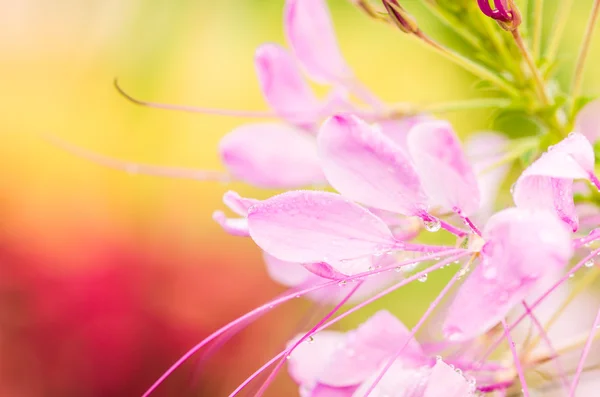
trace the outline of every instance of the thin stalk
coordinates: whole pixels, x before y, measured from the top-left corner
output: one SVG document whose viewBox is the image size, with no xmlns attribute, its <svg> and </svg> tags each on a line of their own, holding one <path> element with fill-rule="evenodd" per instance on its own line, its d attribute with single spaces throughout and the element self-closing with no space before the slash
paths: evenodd
<svg viewBox="0 0 600 397">
<path fill-rule="evenodd" d="M 539 97 L 543 104 L 547 106 L 550 105 L 551 102 L 546 92 L 544 80 L 536 64 L 534 56 L 530 51 L 524 41 L 520 33 L 519 28 L 512 31 L 513 37 L 518 48 L 526 62 L 531 72 L 534 79 L 534 84 Z"/>
<path fill-rule="evenodd" d="M 600 12 L 600 0 L 595 0 L 592 9 L 585 33 L 583 42 L 579 52 L 571 86 L 571 93 L 569 97 L 570 105 L 570 111 L 571 119 L 574 115 L 574 105 L 576 98 L 580 95 L 583 79 L 583 74 L 593 34 Z"/>
<path fill-rule="evenodd" d="M 457 53 L 452 51 L 436 42 L 422 32 L 420 31 L 414 34 L 415 36 L 420 39 L 420 42 L 435 50 L 436 52 L 475 75 L 494 84 L 499 88 L 503 90 L 511 96 L 516 97 L 520 96 L 519 91 L 503 79 L 490 70 Z"/>
<path fill-rule="evenodd" d="M 481 48 L 481 43 L 479 39 L 473 34 L 462 26 L 457 27 L 454 23 L 448 16 L 441 12 L 439 6 L 433 3 L 428 1 L 424 1 L 423 3 L 433 16 L 435 16 L 438 20 L 449 28 L 454 32 L 460 36 L 472 46 L 477 49 Z"/>
<path fill-rule="evenodd" d="M 569 397 L 574 397 L 580 378 L 580 376 L 583 371 L 586 359 L 590 353 L 591 347 L 597 333 L 597 331 L 600 326 L 600 309 L 597 314 L 591 330 L 587 339 L 582 353 L 574 376 L 572 382 Z"/>
<path fill-rule="evenodd" d="M 509 328 L 505 319 L 503 318 L 501 322 L 504 329 L 504 335 L 506 338 L 511 352 L 513 356 L 514 365 L 520 381 L 521 382 L 522 390 L 524 397 L 528 397 L 530 396 L 524 373 L 520 358 L 516 349 L 515 344 L 512 339 Z"/>
<path fill-rule="evenodd" d="M 552 60 L 556 57 L 561 39 L 567 24 L 570 13 L 574 0 L 563 0 L 559 2 L 559 7 L 556 14 L 552 29 L 549 35 L 549 41 L 545 55 L 547 59 Z"/>
<path fill-rule="evenodd" d="M 534 59 L 539 59 L 541 52 L 541 43 L 543 23 L 543 6 L 544 0 L 535 0 L 533 6 L 534 6 L 533 13 L 533 18 L 532 41 L 532 47 L 533 55 Z"/>
</svg>

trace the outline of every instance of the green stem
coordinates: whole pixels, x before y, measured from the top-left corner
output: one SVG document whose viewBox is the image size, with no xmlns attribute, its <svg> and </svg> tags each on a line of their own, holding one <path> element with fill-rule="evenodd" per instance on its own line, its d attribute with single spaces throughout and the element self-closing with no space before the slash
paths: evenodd
<svg viewBox="0 0 600 397">
<path fill-rule="evenodd" d="M 549 106 L 551 102 L 546 92 L 544 80 L 535 62 L 533 54 L 529 50 L 523 40 L 519 30 L 517 28 L 511 32 L 519 49 L 525 60 L 532 74 L 536 90 L 540 99 L 544 105 Z"/>
<path fill-rule="evenodd" d="M 541 39 L 542 35 L 543 19 L 543 9 L 544 11 L 543 2 L 545 0 L 534 0 L 533 18 L 532 41 L 532 45 L 533 55 L 534 59 L 539 59 L 541 51 Z"/>
<path fill-rule="evenodd" d="M 476 63 L 465 57 L 442 46 L 427 36 L 423 32 L 419 31 L 414 35 L 421 40 L 420 42 L 435 50 L 440 54 L 475 75 L 494 84 L 499 88 L 505 91 L 512 97 L 516 97 L 520 96 L 520 92 L 506 81 L 488 69 Z"/>
<path fill-rule="evenodd" d="M 439 6 L 429 1 L 423 1 L 425 7 L 429 10 L 431 14 L 435 16 L 438 20 L 460 36 L 472 46 L 477 49 L 481 48 L 481 43 L 479 39 L 468 30 L 461 26 L 457 27 L 454 22 L 445 14 L 441 11 Z"/>
<path fill-rule="evenodd" d="M 425 105 L 421 110 L 426 112 L 435 113 L 443 113 L 470 110 L 496 108 L 501 108 L 509 106 L 512 102 L 508 99 L 500 98 L 480 98 L 476 99 L 472 99 Z"/>
<path fill-rule="evenodd" d="M 560 42 L 568 21 L 570 12 L 574 2 L 574 0 L 561 0 L 555 18 L 552 29 L 550 33 L 549 43 L 546 52 L 546 59 L 553 60 L 556 56 Z"/>
<path fill-rule="evenodd" d="M 600 13 L 600 0 L 595 0 L 593 6 L 588 23 L 576 65 L 571 86 L 571 92 L 569 98 L 569 105 L 571 119 L 573 117 L 575 111 L 574 106 L 576 98 L 580 95 L 583 79 L 583 73 L 595 27 Z"/>
</svg>

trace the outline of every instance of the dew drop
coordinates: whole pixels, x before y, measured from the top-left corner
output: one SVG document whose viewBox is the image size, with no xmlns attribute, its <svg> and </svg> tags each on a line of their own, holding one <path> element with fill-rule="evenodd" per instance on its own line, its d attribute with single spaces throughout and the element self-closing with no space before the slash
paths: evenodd
<svg viewBox="0 0 600 397">
<path fill-rule="evenodd" d="M 314 343 L 314 337 L 312 336 L 310 336 L 306 339 L 307 343 L 311 344 Z"/>
<path fill-rule="evenodd" d="M 338 285 L 341 287 L 345 286 L 347 283 L 347 281 L 346 280 L 343 280 L 339 281 Z"/>
<path fill-rule="evenodd" d="M 418 278 L 419 283 L 420 282 L 426 282 L 428 278 L 428 275 L 426 274 L 423 275 Z"/>
<path fill-rule="evenodd" d="M 298 294 L 294 297 L 297 298 L 301 298 L 301 296 L 302 295 Z"/>
<path fill-rule="evenodd" d="M 440 355 L 436 355 L 438 356 L 435 356 L 436 361 L 438 361 L 438 362 L 442 360 L 442 357 Z"/>
<path fill-rule="evenodd" d="M 402 272 L 403 268 L 402 266 L 399 266 L 395 268 L 395 272 L 399 273 Z"/>
<path fill-rule="evenodd" d="M 458 368 L 455 368 L 455 372 L 460 375 L 462 375 L 462 370 Z"/>
<path fill-rule="evenodd" d="M 584 264 L 585 267 L 590 268 L 594 266 L 594 262 L 593 259 L 589 259 L 591 260 L 586 261 Z"/>
<path fill-rule="evenodd" d="M 569 278 L 574 278 L 575 274 L 576 273 L 571 273 L 570 275 L 569 273 Z"/>
<path fill-rule="evenodd" d="M 515 187 L 516 183 L 513 183 L 510 188 L 510 191 L 511 195 L 514 195 Z"/>
<path fill-rule="evenodd" d="M 423 223 L 426 230 L 430 232 L 436 232 L 440 230 L 441 228 L 441 223 L 439 219 L 432 217 L 428 220 L 423 220 Z"/>
</svg>

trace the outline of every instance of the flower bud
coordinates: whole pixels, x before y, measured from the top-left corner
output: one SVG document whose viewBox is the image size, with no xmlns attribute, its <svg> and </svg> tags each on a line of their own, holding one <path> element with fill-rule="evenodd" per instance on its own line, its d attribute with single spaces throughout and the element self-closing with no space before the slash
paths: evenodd
<svg viewBox="0 0 600 397">
<path fill-rule="evenodd" d="M 383 4 L 385 7 L 389 15 L 393 21 L 399 29 L 406 33 L 413 34 L 418 32 L 419 30 L 416 20 L 398 4 L 397 0 L 382 0 Z"/>
<path fill-rule="evenodd" d="M 489 0 L 477 0 L 480 10 L 487 16 L 496 20 L 504 30 L 512 31 L 518 28 L 522 21 L 521 15 L 513 0 L 494 0 L 494 8 L 490 5 Z"/>
</svg>

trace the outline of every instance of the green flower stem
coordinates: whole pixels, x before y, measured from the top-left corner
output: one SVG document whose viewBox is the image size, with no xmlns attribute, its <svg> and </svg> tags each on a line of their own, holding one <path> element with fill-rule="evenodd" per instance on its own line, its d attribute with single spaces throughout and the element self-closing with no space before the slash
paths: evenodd
<svg viewBox="0 0 600 397">
<path fill-rule="evenodd" d="M 509 83 L 490 70 L 453 51 L 452 51 L 436 42 L 420 31 L 419 31 L 413 35 L 420 39 L 421 43 L 426 44 L 428 48 L 433 49 L 438 53 L 466 70 L 479 77 L 492 83 L 504 91 L 512 97 L 517 97 L 521 95 L 519 91 Z"/>
<path fill-rule="evenodd" d="M 544 106 L 549 106 L 551 102 L 546 92 L 544 80 L 539 70 L 536 65 L 535 60 L 532 54 L 527 47 L 520 33 L 519 29 L 516 29 L 511 32 L 516 43 L 532 74 L 534 81 L 534 85 L 538 95 Z"/>
<path fill-rule="evenodd" d="M 454 32 L 460 36 L 472 46 L 475 48 L 480 49 L 481 45 L 480 39 L 475 36 L 468 30 L 461 26 L 456 26 L 455 21 L 451 20 L 446 14 L 441 11 L 438 5 L 433 3 L 429 1 L 424 1 L 423 3 L 430 12 L 435 17 Z"/>
<path fill-rule="evenodd" d="M 595 27 L 600 13 L 600 0 L 595 0 L 593 6 L 588 23 L 581 48 L 577 60 L 576 66 L 573 77 L 569 99 L 570 118 L 572 119 L 576 110 L 574 107 L 575 102 L 581 91 L 583 79 L 583 73 Z"/>
<path fill-rule="evenodd" d="M 435 114 L 461 111 L 481 109 L 494 109 L 503 108 L 508 106 L 512 103 L 509 99 L 501 98 L 480 98 L 478 99 L 472 99 L 425 105 L 420 109 L 423 112 L 437 113 Z"/>
</svg>

